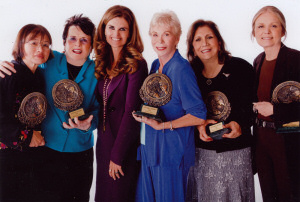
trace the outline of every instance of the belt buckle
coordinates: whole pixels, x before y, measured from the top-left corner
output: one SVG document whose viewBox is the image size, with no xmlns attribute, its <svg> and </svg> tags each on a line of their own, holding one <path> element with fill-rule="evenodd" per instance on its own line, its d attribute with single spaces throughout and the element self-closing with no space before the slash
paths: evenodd
<svg viewBox="0 0 300 202">
<path fill-rule="evenodd" d="M 265 127 L 266 127 L 267 123 L 266 125 L 266 121 L 262 121 L 262 126 Z"/>
</svg>

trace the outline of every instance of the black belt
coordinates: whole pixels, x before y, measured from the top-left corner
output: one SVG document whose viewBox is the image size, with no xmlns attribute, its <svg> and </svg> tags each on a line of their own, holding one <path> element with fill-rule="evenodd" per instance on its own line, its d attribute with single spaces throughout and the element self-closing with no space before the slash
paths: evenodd
<svg viewBox="0 0 300 202">
<path fill-rule="evenodd" d="M 261 119 L 256 118 L 256 121 L 255 122 L 257 127 L 269 128 L 276 129 L 275 123 L 273 122 L 265 121 Z"/>
</svg>

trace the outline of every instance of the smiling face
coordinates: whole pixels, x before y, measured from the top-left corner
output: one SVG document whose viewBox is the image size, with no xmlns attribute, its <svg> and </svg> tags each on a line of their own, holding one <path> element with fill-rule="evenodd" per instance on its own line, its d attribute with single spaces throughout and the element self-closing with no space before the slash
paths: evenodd
<svg viewBox="0 0 300 202">
<path fill-rule="evenodd" d="M 91 36 L 87 35 L 81 30 L 79 26 L 73 26 L 75 25 L 69 27 L 67 38 L 65 42 L 65 53 L 67 60 L 67 62 L 75 66 L 82 66 L 85 62 L 91 51 Z"/>
<path fill-rule="evenodd" d="M 258 44 L 264 48 L 280 47 L 281 43 L 281 38 L 284 36 L 282 28 L 281 23 L 276 15 L 272 12 L 268 11 L 260 15 L 255 22 L 254 35 L 256 39 Z"/>
<path fill-rule="evenodd" d="M 207 26 L 202 26 L 204 27 L 200 27 L 196 30 L 195 35 L 193 40 L 194 54 L 198 56 L 200 60 L 204 63 L 208 61 L 214 61 L 218 62 L 218 53 L 220 49 L 219 43 L 217 38 L 212 30 Z"/>
<path fill-rule="evenodd" d="M 163 61 L 164 64 L 170 60 L 173 56 L 176 50 L 176 47 L 179 41 L 179 38 L 174 34 L 172 29 L 170 26 L 164 25 L 156 25 L 152 27 L 150 33 L 152 46 L 155 52 L 157 53 L 159 60 Z"/>
<path fill-rule="evenodd" d="M 30 69 L 34 72 L 38 65 L 46 62 L 48 59 L 50 52 L 50 41 L 48 37 L 46 36 L 42 37 L 41 35 L 36 36 L 36 37 L 31 39 L 31 35 L 29 35 L 28 37 L 27 35 L 24 45 L 24 55 L 22 59 L 24 62 L 28 67 Z"/>
<path fill-rule="evenodd" d="M 124 18 L 120 17 L 115 17 L 108 22 L 105 28 L 105 34 L 107 43 L 110 45 L 113 51 L 117 51 L 119 52 L 127 42 L 129 35 L 129 25 L 127 21 Z"/>
</svg>

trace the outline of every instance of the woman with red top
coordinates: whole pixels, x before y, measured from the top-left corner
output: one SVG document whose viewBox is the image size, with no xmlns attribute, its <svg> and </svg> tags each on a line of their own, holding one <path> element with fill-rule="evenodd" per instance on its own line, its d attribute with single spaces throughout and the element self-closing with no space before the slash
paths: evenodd
<svg viewBox="0 0 300 202">
<path fill-rule="evenodd" d="M 283 134 L 276 132 L 277 127 L 285 123 L 293 121 L 300 120 L 300 103 L 294 102 L 287 104 L 274 104 L 271 97 L 276 87 L 283 82 L 288 81 L 300 82 L 300 52 L 296 50 L 286 47 L 281 41 L 282 37 L 286 36 L 286 24 L 284 16 L 280 10 L 273 6 L 267 6 L 260 9 L 253 18 L 252 25 L 252 34 L 256 39 L 257 43 L 264 48 L 264 52 L 257 56 L 254 62 L 254 67 L 256 71 L 255 89 L 257 100 L 254 104 L 254 108 L 257 112 L 256 124 L 254 128 L 254 134 L 256 138 L 256 165 L 263 197 L 264 201 L 300 201 L 300 180 L 299 176 L 300 154 L 299 148 L 300 144 L 300 133 L 295 133 Z"/>
</svg>

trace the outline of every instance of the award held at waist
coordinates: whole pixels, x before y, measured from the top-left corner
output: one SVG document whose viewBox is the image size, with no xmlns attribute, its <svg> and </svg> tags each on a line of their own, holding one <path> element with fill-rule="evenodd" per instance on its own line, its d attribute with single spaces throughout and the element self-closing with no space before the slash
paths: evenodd
<svg viewBox="0 0 300 202">
<path fill-rule="evenodd" d="M 274 105 L 279 104 L 283 104 L 300 103 L 300 83 L 295 81 L 287 81 L 278 85 L 274 90 L 272 96 L 272 104 Z M 279 133 L 291 133 L 300 132 L 300 113 L 298 112 L 296 116 L 290 116 L 289 120 L 282 120 L 276 132 Z"/>
<path fill-rule="evenodd" d="M 164 74 L 159 73 L 155 73 L 150 75 L 145 79 L 145 80 L 139 92 L 141 98 L 145 103 L 146 104 L 142 104 L 140 111 L 135 112 L 136 115 L 154 119 L 161 122 L 164 118 L 162 111 L 158 108 L 168 103 L 170 101 L 172 93 L 172 84 L 170 79 Z"/>
<path fill-rule="evenodd" d="M 29 94 L 22 100 L 20 107 L 18 111 L 18 118 L 22 124 L 24 124 L 28 127 L 33 128 L 38 125 L 44 120 L 46 116 L 47 102 L 46 97 L 42 94 L 38 92 L 34 92 Z"/>
<path fill-rule="evenodd" d="M 231 107 L 229 102 L 225 94 L 219 91 L 213 91 L 208 94 L 206 99 L 205 100 L 206 105 L 207 109 L 207 119 L 212 119 L 216 121 L 218 121 L 218 123 L 214 124 L 208 124 L 206 127 L 206 132 L 212 139 L 217 140 L 221 140 L 223 135 L 227 133 L 230 133 L 231 130 L 222 126 L 224 126 L 224 122 L 229 116 L 231 111 Z"/>
</svg>

